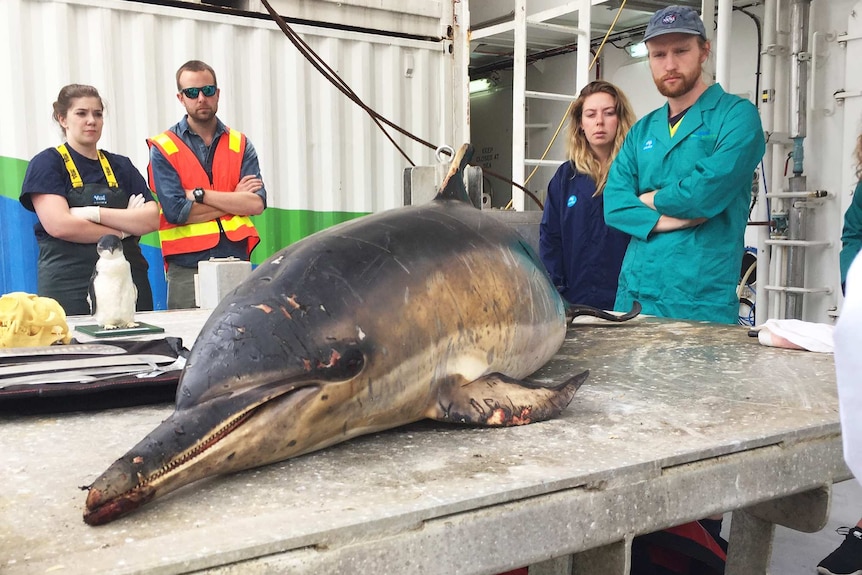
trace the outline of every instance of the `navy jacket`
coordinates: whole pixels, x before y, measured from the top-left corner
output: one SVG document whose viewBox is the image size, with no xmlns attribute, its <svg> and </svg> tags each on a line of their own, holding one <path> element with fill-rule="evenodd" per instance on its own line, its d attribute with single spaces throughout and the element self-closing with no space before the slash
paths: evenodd
<svg viewBox="0 0 862 575">
<path fill-rule="evenodd" d="M 592 197 L 596 189 L 595 182 L 587 175 L 576 173 L 572 162 L 566 162 L 560 166 L 549 185 L 540 228 L 540 255 L 555 285 L 565 300 L 572 304 L 588 305 L 607 310 L 613 309 L 617 289 L 619 273 L 629 240 L 629 235 L 607 226 L 604 219 L 603 196 Z"/>
</svg>

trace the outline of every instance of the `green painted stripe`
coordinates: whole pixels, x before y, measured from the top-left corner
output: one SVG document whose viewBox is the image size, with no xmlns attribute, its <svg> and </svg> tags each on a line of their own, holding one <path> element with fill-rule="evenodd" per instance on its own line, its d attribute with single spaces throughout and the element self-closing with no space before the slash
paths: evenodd
<svg viewBox="0 0 862 575">
<path fill-rule="evenodd" d="M 16 202 L 18 202 L 27 166 L 29 161 L 4 156 L 0 156 L 0 196 L 11 199 Z M 141 240 L 141 244 L 160 249 L 158 234 L 155 232 L 142 236 Z"/>
<path fill-rule="evenodd" d="M 28 161 L 20 160 L 15 158 L 0 156 L 0 195 L 13 200 L 18 201 Z"/>
<path fill-rule="evenodd" d="M 252 254 L 252 262 L 257 265 L 282 248 L 312 234 L 336 224 L 367 214 L 363 212 L 318 212 L 307 210 L 288 210 L 270 207 L 261 215 L 252 218 L 261 237 L 261 242 Z M 0 156 L 0 194 L 17 202 L 20 192 L 28 161 L 8 157 Z M 140 243 L 158 249 L 160 245 L 157 231 L 143 236 Z"/>
<path fill-rule="evenodd" d="M 307 236 L 332 226 L 367 214 L 363 212 L 318 212 L 306 210 L 286 210 L 269 207 L 262 215 L 251 217 L 261 237 L 261 242 L 252 254 L 252 263 L 257 265 L 279 250 Z"/>
</svg>

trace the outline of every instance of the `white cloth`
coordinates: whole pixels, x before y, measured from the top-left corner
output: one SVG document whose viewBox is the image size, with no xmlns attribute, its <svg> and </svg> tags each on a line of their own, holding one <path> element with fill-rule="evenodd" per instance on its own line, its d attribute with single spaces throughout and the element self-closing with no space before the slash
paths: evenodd
<svg viewBox="0 0 862 575">
<path fill-rule="evenodd" d="M 835 348 L 834 353 L 839 400 L 839 405 L 845 461 L 857 479 L 862 479 L 862 258 L 857 255 L 848 271 L 845 287 L 846 291 L 844 303 L 834 332 Z"/>
<path fill-rule="evenodd" d="M 794 349 L 801 349 L 815 352 L 832 353 L 834 348 L 833 343 L 834 326 L 827 324 L 815 323 L 792 319 L 779 320 L 775 319 L 770 319 L 761 325 L 757 336 L 761 344 L 774 347 L 784 347 Z"/>
</svg>

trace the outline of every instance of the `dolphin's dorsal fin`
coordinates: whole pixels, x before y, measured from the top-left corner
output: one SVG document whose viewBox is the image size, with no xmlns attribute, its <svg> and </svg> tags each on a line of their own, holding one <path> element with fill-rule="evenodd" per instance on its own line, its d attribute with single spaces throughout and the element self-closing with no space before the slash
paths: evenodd
<svg viewBox="0 0 862 575">
<path fill-rule="evenodd" d="M 457 199 L 469 203 L 471 203 L 463 181 L 463 173 L 464 169 L 472 158 L 474 150 L 473 145 L 466 143 L 461 146 L 450 164 L 449 170 L 440 188 L 435 200 L 446 199 Z"/>
</svg>

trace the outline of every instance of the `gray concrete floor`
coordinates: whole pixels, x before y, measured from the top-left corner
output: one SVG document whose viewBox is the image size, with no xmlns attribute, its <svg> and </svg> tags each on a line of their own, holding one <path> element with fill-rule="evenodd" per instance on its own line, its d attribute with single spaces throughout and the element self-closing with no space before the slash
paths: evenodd
<svg viewBox="0 0 862 575">
<path fill-rule="evenodd" d="M 816 574 L 816 565 L 843 541 L 844 537 L 836 533 L 836 528 L 843 526 L 854 526 L 862 517 L 862 487 L 855 479 L 834 485 L 830 517 L 826 527 L 819 532 L 806 534 L 781 527 L 776 527 L 769 573 L 773 575 L 809 575 Z M 726 536 L 729 531 L 729 520 L 727 515 L 723 526 Z"/>
</svg>

